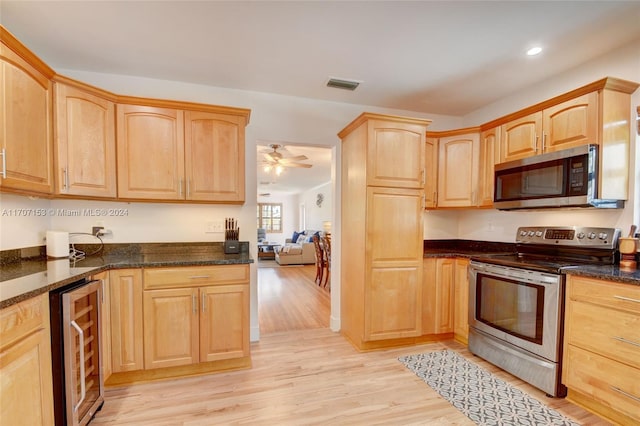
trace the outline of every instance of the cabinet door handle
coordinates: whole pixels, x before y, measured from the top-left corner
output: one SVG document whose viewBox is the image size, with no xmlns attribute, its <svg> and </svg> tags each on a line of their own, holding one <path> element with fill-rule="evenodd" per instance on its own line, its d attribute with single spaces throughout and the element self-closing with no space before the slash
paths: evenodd
<svg viewBox="0 0 640 426">
<path fill-rule="evenodd" d="M 104 279 L 100 279 L 101 287 L 102 291 L 101 292 L 101 303 L 104 304 L 105 300 L 105 289 L 106 291 L 105 285 L 105 281 Z"/>
<path fill-rule="evenodd" d="M 535 153 L 537 154 L 539 150 L 539 146 L 538 141 L 539 141 L 539 137 L 536 132 L 535 134 L 534 132 L 535 144 Z"/>
<path fill-rule="evenodd" d="M 5 148 L 2 148 L 0 152 L 0 154 L 2 157 L 2 171 L 0 174 L 2 177 L 2 178 L 6 179 L 7 178 L 6 159 L 6 152 Z"/>
<path fill-rule="evenodd" d="M 640 347 L 640 343 L 629 340 L 619 336 L 613 336 L 612 338 L 620 342 Z"/>
<path fill-rule="evenodd" d="M 186 198 L 189 198 L 190 196 L 190 179 L 187 179 L 186 182 Z"/>
<path fill-rule="evenodd" d="M 75 320 L 71 320 L 70 325 L 78 331 L 79 339 L 79 355 L 80 381 L 81 395 L 80 399 L 74 409 L 76 413 L 84 400 L 86 396 L 85 379 L 86 381 L 85 372 L 85 350 L 84 333 L 81 327 L 77 324 Z"/>
<path fill-rule="evenodd" d="M 182 198 L 183 196 L 183 188 L 182 190 L 183 183 L 183 179 L 179 179 L 179 189 L 178 187 L 179 194 L 179 198 Z"/>
<path fill-rule="evenodd" d="M 206 295 L 203 291 L 202 296 L 202 306 L 201 311 L 203 314 L 206 310 Z"/>
<path fill-rule="evenodd" d="M 66 192 L 68 189 L 68 172 L 66 167 L 64 168 L 63 169 L 63 188 Z"/>
<path fill-rule="evenodd" d="M 421 174 L 421 180 L 423 187 L 426 183 L 426 173 L 424 169 L 422 169 Z"/>
<path fill-rule="evenodd" d="M 546 135 L 543 131 L 542 136 L 542 152 L 544 153 L 546 148 L 545 145 L 546 139 Z"/>
<path fill-rule="evenodd" d="M 194 314 L 198 313 L 197 312 L 197 304 L 196 295 L 194 294 L 192 294 L 192 309 Z"/>
<path fill-rule="evenodd" d="M 640 402 L 640 397 L 638 397 L 622 390 L 621 389 L 614 386 L 610 386 L 611 389 L 637 402 Z"/>
<path fill-rule="evenodd" d="M 630 298 L 622 296 L 616 295 L 612 296 L 616 299 L 626 301 L 638 303 L 640 303 L 640 300 L 638 299 Z"/>
<path fill-rule="evenodd" d="M 206 279 L 211 277 L 208 275 L 196 275 L 194 276 L 190 276 L 189 279 Z"/>
</svg>

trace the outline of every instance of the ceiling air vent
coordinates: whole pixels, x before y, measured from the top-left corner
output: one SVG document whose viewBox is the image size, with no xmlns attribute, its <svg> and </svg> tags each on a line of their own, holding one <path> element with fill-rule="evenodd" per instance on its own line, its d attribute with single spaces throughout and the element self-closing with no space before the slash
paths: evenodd
<svg viewBox="0 0 640 426">
<path fill-rule="evenodd" d="M 354 91 L 358 87 L 361 82 L 352 80 L 341 79 L 335 78 L 330 78 L 327 83 L 327 87 L 337 88 L 342 89 Z"/>
</svg>

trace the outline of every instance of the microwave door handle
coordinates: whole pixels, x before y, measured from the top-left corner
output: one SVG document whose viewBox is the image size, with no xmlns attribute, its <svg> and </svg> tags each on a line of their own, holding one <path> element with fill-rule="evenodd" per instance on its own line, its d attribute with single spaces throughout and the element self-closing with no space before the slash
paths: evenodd
<svg viewBox="0 0 640 426">
<path fill-rule="evenodd" d="M 85 381 L 85 365 L 84 342 L 84 333 L 81 327 L 74 320 L 69 323 L 74 328 L 75 328 L 79 335 L 80 343 L 79 353 L 80 361 L 80 377 L 81 397 L 77 404 L 74 408 L 74 412 L 77 412 L 80 406 L 84 401 L 86 396 Z"/>
</svg>

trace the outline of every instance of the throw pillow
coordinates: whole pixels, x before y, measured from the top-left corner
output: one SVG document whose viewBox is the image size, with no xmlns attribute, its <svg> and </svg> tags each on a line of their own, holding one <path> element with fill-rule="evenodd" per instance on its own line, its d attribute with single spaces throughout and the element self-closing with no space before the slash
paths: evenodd
<svg viewBox="0 0 640 426">
<path fill-rule="evenodd" d="M 298 239 L 298 238 L 301 234 L 295 231 L 294 230 L 291 240 L 292 243 L 296 243 Z"/>
<path fill-rule="evenodd" d="M 307 237 L 303 234 L 300 234 L 296 242 L 296 244 L 298 244 L 302 245 L 305 241 Z"/>
</svg>

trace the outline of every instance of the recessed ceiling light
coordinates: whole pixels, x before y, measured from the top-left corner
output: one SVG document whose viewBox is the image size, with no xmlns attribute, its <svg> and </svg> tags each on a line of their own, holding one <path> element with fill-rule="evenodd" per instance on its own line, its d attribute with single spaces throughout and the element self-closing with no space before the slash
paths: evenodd
<svg viewBox="0 0 640 426">
<path fill-rule="evenodd" d="M 537 55 L 542 52 L 542 48 L 538 46 L 530 48 L 526 53 L 530 56 L 534 56 Z"/>
</svg>

